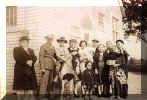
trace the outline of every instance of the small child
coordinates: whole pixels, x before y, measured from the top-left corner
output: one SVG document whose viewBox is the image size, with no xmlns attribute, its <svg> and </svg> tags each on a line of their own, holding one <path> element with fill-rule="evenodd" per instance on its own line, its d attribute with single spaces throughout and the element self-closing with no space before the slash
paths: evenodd
<svg viewBox="0 0 147 100">
<path fill-rule="evenodd" d="M 91 93 L 92 95 L 92 92 L 95 86 L 96 81 L 95 74 L 92 68 L 92 62 L 91 61 L 87 61 L 85 64 L 86 70 L 83 72 L 82 77 L 82 82 L 83 90 L 85 91 L 83 91 L 86 96 L 88 93 L 89 99 L 90 100 L 91 100 L 90 95 Z"/>
</svg>

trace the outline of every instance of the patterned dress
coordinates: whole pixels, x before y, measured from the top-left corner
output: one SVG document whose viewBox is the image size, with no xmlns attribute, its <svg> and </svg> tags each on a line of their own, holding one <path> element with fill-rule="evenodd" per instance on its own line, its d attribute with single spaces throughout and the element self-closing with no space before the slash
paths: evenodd
<svg viewBox="0 0 147 100">
<path fill-rule="evenodd" d="M 113 59 L 114 61 L 115 59 L 115 64 L 119 64 L 118 65 L 117 67 L 111 66 L 110 69 L 109 75 L 111 82 L 113 90 L 114 88 L 113 92 L 113 95 L 118 96 L 125 98 L 127 97 L 128 93 L 128 86 L 127 82 L 128 76 L 127 64 L 128 58 L 127 60 L 128 56 L 128 53 L 123 49 L 119 50 L 121 49 L 115 48 L 117 49 L 113 52 L 111 52 L 111 56 Z"/>
</svg>

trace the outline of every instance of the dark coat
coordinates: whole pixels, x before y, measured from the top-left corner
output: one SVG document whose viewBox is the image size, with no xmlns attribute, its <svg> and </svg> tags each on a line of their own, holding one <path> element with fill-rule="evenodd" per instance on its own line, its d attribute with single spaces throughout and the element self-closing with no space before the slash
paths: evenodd
<svg viewBox="0 0 147 100">
<path fill-rule="evenodd" d="M 94 86 L 95 84 L 96 86 L 96 78 L 95 74 L 93 70 L 86 69 L 83 73 L 82 76 L 82 84 L 88 86 L 89 88 L 93 88 Z"/>
<path fill-rule="evenodd" d="M 100 57 L 101 57 L 100 53 L 99 48 L 96 48 L 93 59 L 94 59 L 93 62 L 94 60 L 93 65 L 94 69 L 98 69 L 98 71 L 97 80 L 99 84 L 100 84 L 104 83 L 102 82 L 103 78 L 103 74 L 104 64 L 103 65 L 99 65 L 100 61 Z M 104 54 L 102 57 L 102 63 L 104 63 Z"/>
<path fill-rule="evenodd" d="M 107 65 L 106 61 L 107 63 L 107 60 L 111 60 L 113 58 L 111 52 L 112 54 L 112 49 L 108 48 L 107 48 L 104 53 L 104 67 L 102 77 L 103 77 L 102 80 L 104 85 L 103 86 L 103 94 L 106 96 L 110 96 L 110 86 L 109 73 L 110 67 L 111 66 Z"/>
<path fill-rule="evenodd" d="M 15 47 L 13 53 L 13 54 L 15 61 L 14 76 L 14 80 L 13 89 L 16 90 L 33 90 L 37 88 L 37 81 L 35 72 L 34 65 L 37 59 L 35 55 L 34 56 L 34 51 L 30 48 L 28 49 L 28 53 L 22 48 L 24 47 Z M 33 62 L 32 66 L 29 66 L 27 63 L 28 60 L 32 60 Z M 29 71 L 32 73 L 29 75 L 27 75 L 27 71 Z"/>
<path fill-rule="evenodd" d="M 104 55 L 104 68 L 103 75 L 104 79 L 103 80 L 104 84 L 109 84 L 109 71 L 110 67 L 111 66 L 107 65 L 107 62 L 106 64 L 107 60 L 112 60 L 113 59 L 112 54 L 112 49 L 109 49 L 109 48 L 105 50 Z"/>
</svg>

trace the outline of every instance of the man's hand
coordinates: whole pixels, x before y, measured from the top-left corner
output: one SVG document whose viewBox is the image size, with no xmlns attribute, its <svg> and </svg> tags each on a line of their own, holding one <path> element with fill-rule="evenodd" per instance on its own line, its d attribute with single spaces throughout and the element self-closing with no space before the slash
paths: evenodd
<svg viewBox="0 0 147 100">
<path fill-rule="evenodd" d="M 97 85 L 95 83 L 94 88 L 97 88 Z"/>
<path fill-rule="evenodd" d="M 58 61 L 56 61 L 56 71 L 59 72 L 61 67 L 61 63 Z"/>
<path fill-rule="evenodd" d="M 29 66 L 32 66 L 33 62 L 32 60 L 28 60 L 27 63 Z"/>
<path fill-rule="evenodd" d="M 60 67 L 56 67 L 56 72 L 59 72 L 60 71 Z"/>
<path fill-rule="evenodd" d="M 45 69 L 41 69 L 41 73 L 45 73 L 46 70 Z"/>
<path fill-rule="evenodd" d="M 95 73 L 98 74 L 98 70 L 96 69 L 95 68 Z"/>
</svg>

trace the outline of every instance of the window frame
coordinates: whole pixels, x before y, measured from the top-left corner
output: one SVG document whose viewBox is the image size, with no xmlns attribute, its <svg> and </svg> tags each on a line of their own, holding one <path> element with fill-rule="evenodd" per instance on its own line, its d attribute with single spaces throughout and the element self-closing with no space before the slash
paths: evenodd
<svg viewBox="0 0 147 100">
<path fill-rule="evenodd" d="M 16 31 L 17 21 L 17 6 L 6 6 L 6 27 L 7 31 Z"/>
<path fill-rule="evenodd" d="M 114 16 L 112 16 L 112 29 L 113 39 L 115 42 L 118 38 L 118 33 L 119 29 L 118 31 L 119 24 L 118 26 L 119 19 Z"/>
<path fill-rule="evenodd" d="M 100 25 L 103 29 L 104 27 L 104 14 L 99 12 L 98 15 L 98 25 Z"/>
</svg>

